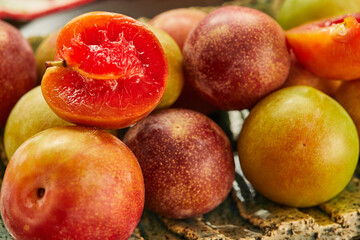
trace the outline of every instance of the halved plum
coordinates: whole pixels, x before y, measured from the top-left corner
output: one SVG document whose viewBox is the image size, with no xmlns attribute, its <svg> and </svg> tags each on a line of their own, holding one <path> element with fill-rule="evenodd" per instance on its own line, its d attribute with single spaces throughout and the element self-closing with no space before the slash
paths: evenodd
<svg viewBox="0 0 360 240">
<path fill-rule="evenodd" d="M 349 80 L 360 78 L 360 13 L 354 13 L 338 17 L 326 19 L 305 24 L 287 31 L 286 35 L 289 45 L 293 50 L 297 58 L 308 70 L 321 77 L 330 79 Z"/>
<path fill-rule="evenodd" d="M 168 72 L 168 67 L 166 57 L 160 43 L 153 33 L 143 24 L 134 19 L 121 14 L 105 12 L 91 12 L 79 16 L 67 23 L 60 32 L 57 42 L 56 58 L 59 62 L 50 62 L 42 81 L 42 91 L 45 99 L 54 112 L 62 118 L 72 123 L 109 129 L 117 129 L 126 127 L 133 124 L 150 113 L 159 102 L 165 90 Z"/>
</svg>

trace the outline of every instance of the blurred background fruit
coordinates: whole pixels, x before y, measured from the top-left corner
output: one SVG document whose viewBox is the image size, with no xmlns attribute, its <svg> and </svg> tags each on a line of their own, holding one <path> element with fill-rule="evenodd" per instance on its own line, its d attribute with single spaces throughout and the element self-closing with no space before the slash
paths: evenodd
<svg viewBox="0 0 360 240">
<path fill-rule="evenodd" d="M 289 74 L 283 86 L 281 87 L 296 86 L 301 85 L 310 86 L 315 88 L 329 95 L 333 97 L 335 92 L 342 83 L 342 81 L 338 80 L 334 80 L 322 78 L 314 74 L 309 71 L 296 59 L 295 55 L 291 51 L 291 65 Z"/>
<path fill-rule="evenodd" d="M 190 8 L 180 8 L 178 9 L 172 9 L 161 13 L 150 20 L 149 24 L 161 29 L 169 34 L 176 42 L 181 49 L 182 49 L 186 38 L 191 30 L 208 14 L 198 9 Z"/>
<path fill-rule="evenodd" d="M 285 0 L 277 15 L 277 20 L 280 24 L 285 30 L 295 27 L 310 21 L 318 20 L 322 18 L 326 18 L 331 17 L 342 15 L 349 13 L 354 13 L 360 11 L 360 2 L 357 0 L 299 0 Z"/>
<path fill-rule="evenodd" d="M 44 74 L 46 69 L 45 65 L 45 61 L 53 61 L 55 57 L 56 51 L 56 43 L 60 30 L 53 32 L 46 36 L 41 42 L 37 48 L 35 52 L 35 56 L 37 67 L 38 77 L 41 83 L 41 80 Z"/>
<path fill-rule="evenodd" d="M 45 36 L 29 36 L 31 37 L 27 37 L 27 39 L 30 44 L 32 48 L 34 53 L 36 52 L 36 50 L 43 40 L 44 40 Z"/>
<path fill-rule="evenodd" d="M 356 126 L 359 135 L 360 137 L 360 84 L 360 80 L 356 80 L 352 81 L 344 82 L 337 90 L 334 95 L 334 97 L 345 109 L 349 114 L 353 120 Z"/>
</svg>

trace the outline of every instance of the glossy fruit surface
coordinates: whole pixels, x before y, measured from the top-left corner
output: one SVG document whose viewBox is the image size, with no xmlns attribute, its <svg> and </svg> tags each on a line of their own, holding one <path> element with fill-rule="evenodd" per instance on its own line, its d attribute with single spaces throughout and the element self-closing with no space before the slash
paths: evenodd
<svg viewBox="0 0 360 240">
<path fill-rule="evenodd" d="M 245 176 L 249 180 L 256 190 L 266 197 L 278 203 L 294 207 L 308 207 L 320 204 L 334 197 L 344 189 L 353 176 L 359 158 L 359 140 L 355 125 L 347 112 L 334 100 L 325 94 L 313 88 L 304 86 L 297 86 L 282 89 L 273 93 L 265 98 L 254 107 L 245 121 L 238 140 L 238 151 L 241 167 Z"/>
<path fill-rule="evenodd" d="M 207 14 L 200 10 L 192 8 L 179 8 L 175 9 L 168 10 L 159 14 L 150 20 L 148 23 L 167 32 L 176 42 L 181 50 L 187 37 L 190 32 Z"/>
<path fill-rule="evenodd" d="M 46 70 L 45 62 L 48 61 L 53 61 L 55 57 L 56 51 L 56 44 L 57 38 L 59 34 L 59 31 L 55 31 L 46 36 L 42 41 L 38 47 L 35 52 L 35 56 L 37 67 L 38 76 L 41 80 Z"/>
<path fill-rule="evenodd" d="M 289 29 L 303 24 L 312 21 L 318 20 L 324 18 L 332 17 L 360 11 L 360 2 L 355 0 L 315 0 L 285 0 L 283 3 L 277 16 L 277 20 L 284 29 Z"/>
<path fill-rule="evenodd" d="M 183 89 L 184 82 L 183 63 L 183 58 L 182 53 L 180 49 L 175 41 L 169 34 L 162 30 L 153 26 L 149 26 L 150 30 L 153 32 L 160 42 L 165 52 L 168 64 L 168 76 L 166 88 L 160 102 L 156 107 L 156 109 L 161 109 L 170 107 L 178 98 L 181 93 Z"/>
<path fill-rule="evenodd" d="M 268 15 L 255 9 L 233 6 L 221 7 L 207 15 L 194 29 L 188 36 L 183 49 L 185 72 L 186 79 L 203 97 L 216 106 L 223 110 L 240 110 L 252 107 L 258 101 L 271 92 L 281 87 L 287 77 L 290 66 L 290 56 L 286 46 L 284 32 L 277 22 Z"/>
<path fill-rule="evenodd" d="M 337 90 L 334 95 L 334 97 L 344 108 L 349 114 L 353 120 L 356 126 L 359 135 L 360 133 L 360 104 L 358 104 L 360 100 L 360 80 L 356 80 L 352 81 L 344 82 Z"/>
<path fill-rule="evenodd" d="M 62 60 L 62 65 L 48 68 L 43 78 L 42 85 L 42 91 L 45 99 L 54 112 L 64 119 L 77 124 L 88 125 L 103 128 L 121 128 L 129 126 L 150 113 L 160 101 L 165 90 L 168 71 L 166 56 L 159 42 L 153 33 L 143 24 L 129 17 L 120 14 L 104 12 L 91 12 L 79 16 L 67 23 L 60 32 L 57 42 L 57 49 L 56 58 Z"/>
<path fill-rule="evenodd" d="M 360 13 L 353 14 L 312 22 L 292 29 L 286 32 L 286 36 L 289 44 L 294 53 L 301 64 L 313 73 L 323 78 L 343 80 L 352 80 L 360 77 L 360 68 L 358 62 L 360 55 L 360 22 Z"/>
<path fill-rule="evenodd" d="M 110 134 L 103 131 L 91 128 L 69 127 L 57 127 L 45 130 L 29 139 L 19 147 L 11 159 L 7 167 L 2 185 L 0 204 L 2 217 L 6 227 L 15 239 L 128 239 L 139 221 L 142 213 L 144 201 L 144 184 L 140 167 L 133 153 L 118 139 Z"/>
<path fill-rule="evenodd" d="M 296 58 L 293 53 L 291 55 L 291 65 L 289 74 L 285 82 L 282 87 L 297 86 L 301 86 L 301 85 L 313 87 L 325 93 L 330 96 L 334 96 L 336 91 L 342 83 L 343 81 L 322 78 L 312 73 L 305 68 Z"/>
<path fill-rule="evenodd" d="M 0 128 L 4 127 L 8 116 L 12 108 L 20 98 L 23 95 L 38 84 L 36 73 L 36 65 L 33 51 L 30 45 L 20 31 L 13 26 L 5 22 L 0 20 L 0 95 Z"/>
<path fill-rule="evenodd" d="M 144 176 L 145 188 L 145 207 L 165 217 L 182 219 L 201 215 L 212 210 L 226 198 L 232 187 L 235 172 L 233 155 L 229 139 L 218 125 L 203 114 L 191 110 L 170 108 L 153 113 L 130 128 L 124 137 L 124 141 L 135 154 L 140 164 Z"/>
<path fill-rule="evenodd" d="M 40 86 L 37 86 L 22 96 L 13 108 L 9 116 L 5 126 L 4 137 L 4 146 L 7 158 L 10 159 L 18 147 L 30 137 L 41 131 L 52 127 L 72 125 L 72 124 L 60 118 L 49 108 L 42 95 Z"/>
<path fill-rule="evenodd" d="M 172 9 L 161 13 L 156 16 L 149 21 L 149 24 L 161 29 L 169 34 L 176 42 L 182 50 L 185 40 L 191 31 L 207 14 L 203 11 L 197 9 L 191 8 L 178 8 L 176 9 Z M 186 79 L 184 81 L 182 90 L 174 103 L 173 107 L 190 109 L 206 114 L 212 113 L 218 109 L 203 98 L 197 93 Z M 161 102 L 159 105 L 161 108 Z"/>
</svg>

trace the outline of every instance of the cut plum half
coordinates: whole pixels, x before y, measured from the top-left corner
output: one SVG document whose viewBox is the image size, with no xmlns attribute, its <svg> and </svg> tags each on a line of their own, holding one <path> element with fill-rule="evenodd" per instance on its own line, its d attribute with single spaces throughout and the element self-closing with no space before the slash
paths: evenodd
<svg viewBox="0 0 360 240">
<path fill-rule="evenodd" d="M 310 71 L 319 76 L 330 79 L 349 80 L 360 78 L 360 12 L 334 18 L 325 19 L 318 21 L 308 23 L 292 29 L 286 32 L 286 35 L 289 46 L 293 49 L 297 59 Z"/>
<path fill-rule="evenodd" d="M 70 122 L 81 125 L 92 126 L 109 129 L 118 129 L 130 126 L 146 116 L 156 107 L 165 91 L 168 73 L 168 68 L 166 56 L 157 38 L 145 25 L 127 16 L 121 14 L 105 12 L 91 12 L 79 16 L 67 23 L 60 32 L 57 42 L 56 61 L 48 63 L 48 67 L 42 81 L 41 87 L 45 99 L 54 112 L 62 118 Z"/>
</svg>

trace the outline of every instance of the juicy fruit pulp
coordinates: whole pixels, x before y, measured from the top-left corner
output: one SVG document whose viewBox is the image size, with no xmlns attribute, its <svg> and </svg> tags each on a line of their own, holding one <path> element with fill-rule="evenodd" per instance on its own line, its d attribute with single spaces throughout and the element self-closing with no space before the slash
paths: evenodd
<svg viewBox="0 0 360 240">
<path fill-rule="evenodd" d="M 146 26 L 131 18 L 120 14 L 101 12 L 93 12 L 78 16 L 63 27 L 58 37 L 56 58 L 62 60 L 65 66 L 48 67 L 42 82 L 42 90 L 45 99 L 56 114 L 68 121 L 79 124 L 107 128 L 122 128 L 131 125 L 151 112 L 159 102 L 165 90 L 168 71 L 166 56 L 159 42 L 155 36 Z"/>
<path fill-rule="evenodd" d="M 56 127 L 43 131 L 29 139 L 19 147 L 9 162 L 4 177 L 1 190 L 1 213 L 5 224 L 10 233 L 17 239 L 119 239 L 124 240 L 129 238 L 139 221 L 143 210 L 144 202 L 144 184 L 141 169 L 134 155 L 125 144 L 109 133 L 91 128 L 77 127 Z"/>
<path fill-rule="evenodd" d="M 273 93 L 262 100 L 254 107 L 245 121 L 239 137 L 238 150 L 241 167 L 245 176 L 258 191 L 266 197 L 276 202 L 295 207 L 310 207 L 327 201 L 342 191 L 352 178 L 358 161 L 359 151 L 359 140 L 354 123 L 347 112 L 334 100 L 323 93 L 311 87 L 297 86 L 285 88 Z"/>
<path fill-rule="evenodd" d="M 360 77 L 360 67 L 358 63 L 360 56 L 360 22 L 360 13 L 357 13 L 344 16 L 312 22 L 292 29 L 286 32 L 286 36 L 289 44 L 297 58 L 307 69 L 318 76 L 330 79 L 347 80 L 352 80 Z"/>
</svg>

